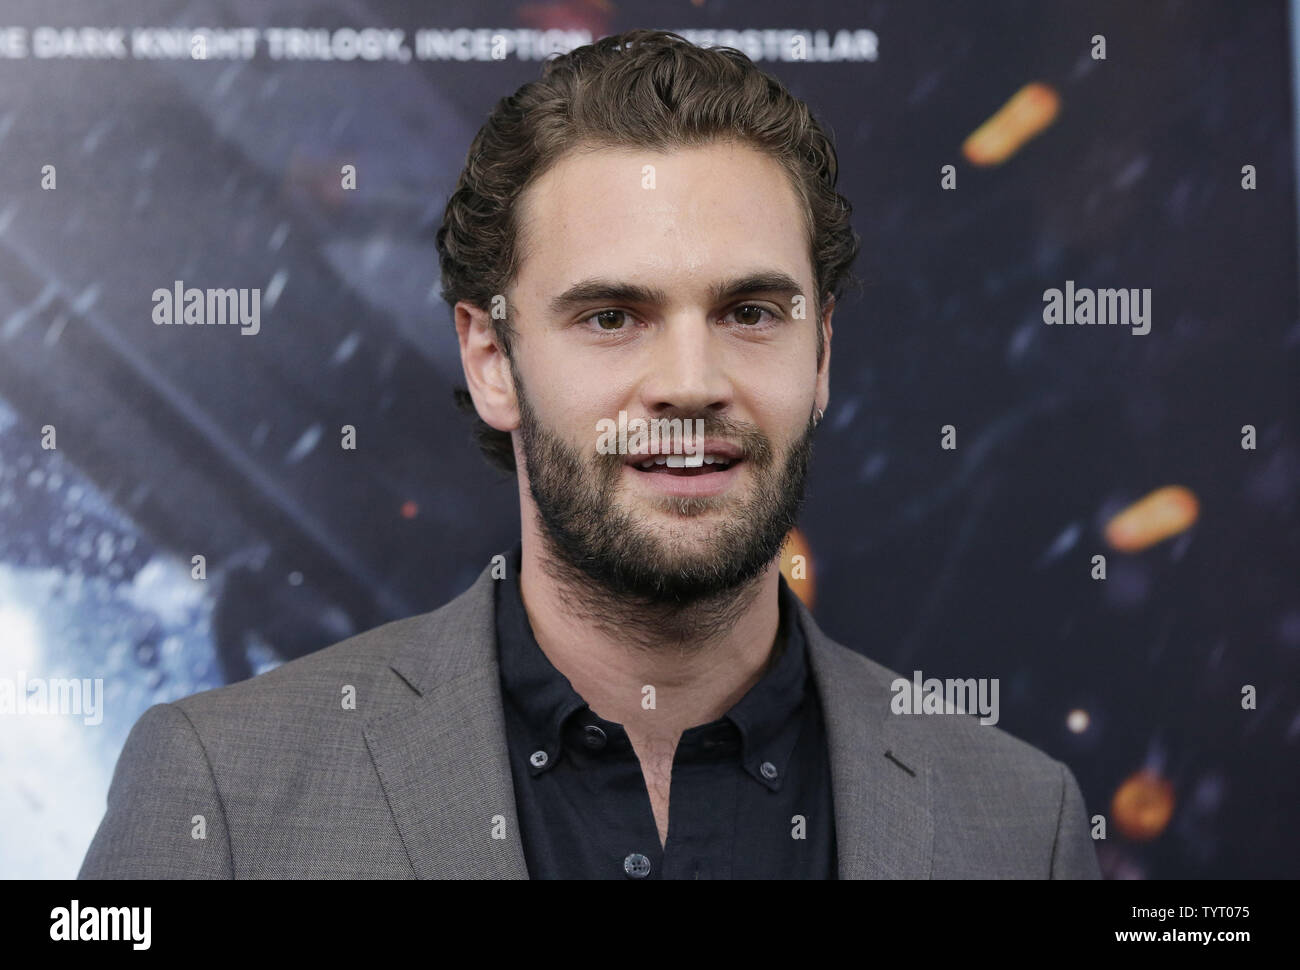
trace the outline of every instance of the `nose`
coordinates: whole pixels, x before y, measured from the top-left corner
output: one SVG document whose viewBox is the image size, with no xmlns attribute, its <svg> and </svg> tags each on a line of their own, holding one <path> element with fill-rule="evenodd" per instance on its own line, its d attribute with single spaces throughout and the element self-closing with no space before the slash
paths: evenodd
<svg viewBox="0 0 1300 970">
<path fill-rule="evenodd" d="M 732 404 L 734 392 L 725 355 L 723 341 L 703 312 L 691 310 L 669 318 L 653 341 L 645 363 L 646 371 L 641 384 L 642 404 L 651 415 L 660 415 L 664 412 L 678 413 L 685 417 L 703 416 L 705 412 L 721 412 Z"/>
</svg>

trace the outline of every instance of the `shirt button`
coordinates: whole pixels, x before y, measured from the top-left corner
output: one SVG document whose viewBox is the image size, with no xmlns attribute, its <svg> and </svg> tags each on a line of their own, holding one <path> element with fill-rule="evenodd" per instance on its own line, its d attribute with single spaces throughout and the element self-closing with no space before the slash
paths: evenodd
<svg viewBox="0 0 1300 970">
<path fill-rule="evenodd" d="M 638 853 L 631 853 L 624 858 L 623 866 L 625 873 L 631 878 L 644 878 L 650 874 L 650 860 L 645 855 Z"/>
<path fill-rule="evenodd" d="M 587 725 L 584 729 L 584 744 L 590 749 L 595 750 L 599 750 L 604 748 L 607 742 L 607 735 L 598 725 Z"/>
<path fill-rule="evenodd" d="M 529 760 L 532 765 L 539 768 L 545 766 L 548 761 L 548 754 L 543 750 L 539 750 L 531 753 Z"/>
<path fill-rule="evenodd" d="M 771 780 L 777 778 L 778 771 L 775 765 L 769 761 L 765 761 L 760 766 L 760 772 L 764 778 Z"/>
</svg>

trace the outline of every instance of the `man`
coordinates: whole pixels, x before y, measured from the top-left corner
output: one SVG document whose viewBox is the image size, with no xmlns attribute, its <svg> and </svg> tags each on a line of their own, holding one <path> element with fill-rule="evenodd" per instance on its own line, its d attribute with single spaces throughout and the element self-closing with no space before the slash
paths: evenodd
<svg viewBox="0 0 1300 970">
<path fill-rule="evenodd" d="M 1066 766 L 968 715 L 895 715 L 891 672 L 823 635 L 779 573 L 779 552 L 801 506 L 815 427 L 828 408 L 832 311 L 859 245 L 836 187 L 836 153 L 805 107 L 736 51 L 704 51 L 669 33 L 635 30 L 549 62 L 541 79 L 501 102 L 477 137 L 438 236 L 445 298 L 452 304 L 467 387 L 457 398 L 477 415 L 479 441 L 490 459 L 518 476 L 522 539 L 514 551 L 494 558 L 471 588 L 438 611 L 386 625 L 241 683 L 149 709 L 132 731 L 112 782 L 108 813 L 83 865 L 82 877 L 1097 878 L 1080 789 Z M 657 440 L 608 432 L 640 422 L 682 431 Z"/>
</svg>

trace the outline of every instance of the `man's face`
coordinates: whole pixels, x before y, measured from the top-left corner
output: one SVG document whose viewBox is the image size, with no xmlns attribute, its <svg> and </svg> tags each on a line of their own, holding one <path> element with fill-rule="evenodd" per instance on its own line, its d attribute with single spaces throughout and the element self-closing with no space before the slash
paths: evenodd
<svg viewBox="0 0 1300 970">
<path fill-rule="evenodd" d="M 814 286 L 800 202 L 780 164 L 746 146 L 719 143 L 665 154 L 623 149 L 569 154 L 528 190 L 521 207 L 521 267 L 512 296 L 517 338 L 512 365 L 518 398 L 521 464 L 544 531 L 557 554 L 611 592 L 657 602 L 686 603 L 734 588 L 757 575 L 772 561 L 797 518 L 811 454 L 812 412 L 826 401 L 829 353 L 818 371 Z M 620 411 L 631 419 L 703 419 L 705 465 L 640 467 L 647 455 L 600 453 L 600 420 L 618 421 Z"/>
</svg>

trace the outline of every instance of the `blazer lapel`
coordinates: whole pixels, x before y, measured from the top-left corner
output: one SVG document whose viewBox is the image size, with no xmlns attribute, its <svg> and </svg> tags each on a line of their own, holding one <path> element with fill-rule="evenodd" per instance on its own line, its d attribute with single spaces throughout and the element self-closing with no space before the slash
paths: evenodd
<svg viewBox="0 0 1300 970">
<path fill-rule="evenodd" d="M 932 866 L 934 826 L 929 765 L 923 748 L 907 733 L 905 716 L 891 713 L 890 672 L 824 635 L 801 602 L 799 609 L 814 678 L 822 704 L 831 764 L 839 875 L 841 879 L 929 879 Z"/>
<path fill-rule="evenodd" d="M 417 876 L 423 879 L 492 878 L 528 878 L 520 836 L 504 726 L 495 637 L 493 580 L 488 567 L 465 593 L 415 623 L 390 665 L 418 694 L 405 709 L 371 719 L 365 726 L 365 737 L 390 808 Z"/>
</svg>

